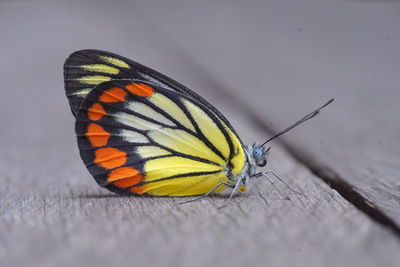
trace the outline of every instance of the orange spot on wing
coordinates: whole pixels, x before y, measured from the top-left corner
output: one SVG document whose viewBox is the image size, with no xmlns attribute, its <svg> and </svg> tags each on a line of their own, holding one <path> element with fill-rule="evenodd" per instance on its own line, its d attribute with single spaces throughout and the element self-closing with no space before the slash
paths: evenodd
<svg viewBox="0 0 400 267">
<path fill-rule="evenodd" d="M 111 183 L 117 187 L 122 188 L 130 187 L 139 183 L 143 180 L 143 176 L 139 173 L 139 171 L 131 167 L 122 167 L 112 170 L 108 175 L 107 181 L 112 182 L 114 183 Z"/>
<path fill-rule="evenodd" d="M 138 194 L 142 194 L 146 192 L 145 185 L 141 185 L 143 186 L 135 186 L 129 189 L 132 192 Z"/>
<path fill-rule="evenodd" d="M 103 92 L 101 96 L 99 98 L 100 101 L 107 103 L 112 103 L 124 101 L 127 94 L 122 88 L 114 87 Z"/>
<path fill-rule="evenodd" d="M 140 83 L 131 83 L 125 86 L 127 90 L 136 95 L 144 97 L 149 97 L 153 95 L 154 93 L 154 89 L 151 87 L 147 85 Z"/>
<path fill-rule="evenodd" d="M 118 167 L 126 163 L 127 159 L 127 154 L 124 152 L 118 149 L 112 147 L 109 147 L 105 148 L 101 148 L 96 150 L 95 153 L 95 158 L 94 162 L 98 165 L 106 169 L 110 169 Z"/>
<path fill-rule="evenodd" d="M 94 103 L 88 110 L 87 114 L 90 120 L 96 121 L 101 119 L 106 113 L 102 105 L 98 103 Z"/>
<path fill-rule="evenodd" d="M 90 123 L 87 128 L 86 134 L 85 134 L 89 141 L 91 145 L 97 147 L 106 145 L 111 134 L 106 131 L 105 131 L 103 127 L 99 125 L 94 123 Z"/>
</svg>

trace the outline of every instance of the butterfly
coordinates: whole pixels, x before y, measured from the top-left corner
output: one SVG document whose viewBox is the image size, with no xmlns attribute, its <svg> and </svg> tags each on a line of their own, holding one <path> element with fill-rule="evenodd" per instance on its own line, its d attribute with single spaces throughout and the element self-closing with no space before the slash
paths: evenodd
<svg viewBox="0 0 400 267">
<path fill-rule="evenodd" d="M 82 50 L 72 53 L 66 60 L 64 66 L 65 91 L 73 114 L 76 119 L 75 127 L 81 158 L 89 171 L 99 185 L 115 193 L 160 196 L 201 196 L 189 201 L 200 199 L 214 192 L 220 192 L 227 188 L 233 189 L 227 201 L 238 191 L 245 191 L 250 179 L 264 176 L 273 175 L 283 182 L 280 176 L 271 170 L 258 172 L 256 168 L 266 166 L 270 149 L 264 147 L 268 142 L 318 114 L 321 109 L 333 101 L 333 99 L 321 107 L 315 110 L 262 144 L 244 145 L 236 132 L 224 115 L 202 97 L 185 86 L 158 72 L 129 59 L 112 53 L 98 50 Z"/>
</svg>

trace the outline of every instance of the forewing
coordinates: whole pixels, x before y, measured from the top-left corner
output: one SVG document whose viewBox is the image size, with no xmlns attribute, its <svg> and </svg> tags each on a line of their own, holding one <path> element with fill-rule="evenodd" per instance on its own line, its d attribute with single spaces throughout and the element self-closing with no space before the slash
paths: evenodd
<svg viewBox="0 0 400 267">
<path fill-rule="evenodd" d="M 212 111 L 202 104 L 178 92 L 160 87 L 150 83 L 127 81 L 111 81 L 100 84 L 89 93 L 83 103 L 77 116 L 76 129 L 80 153 L 85 164 L 98 183 L 113 191 L 120 193 L 127 193 L 161 195 L 194 195 L 206 193 L 219 182 L 228 181 L 226 170 L 228 165 L 234 172 L 240 172 L 244 164 L 244 154 L 240 141 L 224 122 Z M 233 162 L 237 166 L 230 166 Z"/>
<path fill-rule="evenodd" d="M 179 92 L 187 96 L 200 102 L 216 114 L 233 130 L 229 123 L 220 112 L 203 98 L 185 86 L 166 76 L 154 70 L 129 59 L 109 52 L 98 50 L 82 50 L 72 53 L 66 60 L 64 66 L 64 78 L 66 94 L 69 100 L 72 112 L 76 116 L 83 101 L 91 90 L 101 83 L 113 80 L 135 80 L 139 82 L 147 82 L 168 89 Z"/>
</svg>

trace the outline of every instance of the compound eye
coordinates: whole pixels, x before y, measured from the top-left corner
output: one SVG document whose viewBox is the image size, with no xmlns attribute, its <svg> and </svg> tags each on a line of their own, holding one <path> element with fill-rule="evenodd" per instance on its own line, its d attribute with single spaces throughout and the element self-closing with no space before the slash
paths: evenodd
<svg viewBox="0 0 400 267">
<path fill-rule="evenodd" d="M 256 160 L 257 161 L 258 161 L 263 158 L 264 155 L 262 154 L 264 154 L 262 150 L 258 148 L 255 148 L 253 151 L 253 155 Z"/>
</svg>

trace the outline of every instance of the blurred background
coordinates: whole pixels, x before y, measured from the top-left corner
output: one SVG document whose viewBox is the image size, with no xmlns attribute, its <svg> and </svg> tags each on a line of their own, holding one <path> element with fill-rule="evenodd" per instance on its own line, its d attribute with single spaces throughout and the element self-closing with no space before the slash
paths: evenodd
<svg viewBox="0 0 400 267">
<path fill-rule="evenodd" d="M 23 193 L 49 190 L 49 183 L 67 187 L 84 184 L 96 186 L 84 169 L 78 155 L 74 131 L 74 122 L 63 88 L 63 63 L 68 55 L 77 50 L 89 48 L 105 50 L 125 56 L 157 70 L 182 83 L 202 95 L 222 111 L 248 143 L 261 140 L 248 140 L 246 131 L 232 112 L 232 108 L 243 114 L 269 134 L 280 130 L 333 97 L 337 100 L 311 123 L 286 135 L 282 140 L 296 158 L 315 169 L 324 166 L 351 185 L 356 192 L 387 216 L 397 228 L 400 223 L 399 198 L 400 114 L 400 1 L 346 0 L 314 0 L 292 1 L 270 0 L 232 1 L 187 1 L 181 0 L 163 1 L 127 0 L 105 1 L 84 0 L 78 1 L 0 0 L 0 123 L 0 150 L 3 209 L 7 207 L 5 201 L 19 198 Z M 75 180 L 67 178 L 83 173 L 87 179 Z M 56 173 L 62 173 L 63 180 L 54 178 Z M 17 177 L 24 177 L 23 181 L 12 180 Z M 335 179 L 327 174 L 323 179 Z"/>
<path fill-rule="evenodd" d="M 315 0 L 293 1 L 148 1 L 2 1 L 0 2 L 1 70 L 2 89 L 8 96 L 1 98 L 2 139 L 7 143 L 14 140 L 16 134 L 22 137 L 20 142 L 48 142 L 58 136 L 63 140 L 73 135 L 72 127 L 61 128 L 73 122 L 63 93 L 62 66 L 65 59 L 73 51 L 86 48 L 95 48 L 111 51 L 133 59 L 170 76 L 202 94 L 206 91 L 224 89 L 256 111 L 277 128 L 283 127 L 301 115 L 332 97 L 337 98 L 335 110 L 345 117 L 352 117 L 351 123 L 368 131 L 374 128 L 389 129 L 380 132 L 380 136 L 367 136 L 375 140 L 390 135 L 397 119 L 398 98 L 389 97 L 398 93 L 398 78 L 400 73 L 399 30 L 400 4 L 396 1 L 319 1 Z M 44 131 L 36 125 L 45 118 L 57 127 Z M 221 88 L 204 88 L 205 80 L 218 84 Z M 371 117 L 371 125 L 361 125 L 360 117 Z M 286 114 L 285 109 L 296 109 L 290 114 Z M 381 126 L 379 120 L 392 122 Z M 392 118 L 380 118 L 387 114 L 392 114 Z M 364 107 L 350 110 L 352 106 Z M 29 128 L 29 137 L 24 133 Z M 326 116 L 320 120 L 328 121 Z"/>
</svg>

